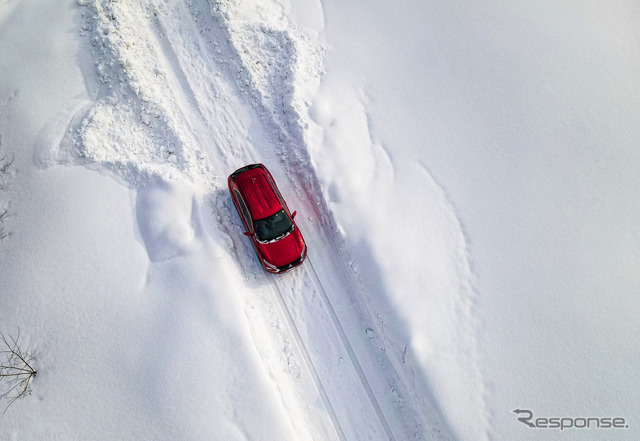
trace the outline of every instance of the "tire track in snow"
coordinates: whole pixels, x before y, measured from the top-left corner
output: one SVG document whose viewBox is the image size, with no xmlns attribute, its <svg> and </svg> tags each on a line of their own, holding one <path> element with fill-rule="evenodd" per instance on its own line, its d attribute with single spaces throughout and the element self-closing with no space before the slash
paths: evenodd
<svg viewBox="0 0 640 441">
<path fill-rule="evenodd" d="M 330 301 L 308 258 L 300 270 L 311 288 L 293 294 L 310 298 L 317 297 L 316 305 L 322 312 L 313 309 L 309 300 L 305 306 L 312 310 L 313 320 L 307 320 L 299 314 L 293 314 L 297 307 L 284 294 L 288 287 L 281 277 L 266 274 L 304 358 L 318 388 L 336 430 L 341 440 L 396 440 L 349 341 Z M 322 344 L 312 341 L 315 336 L 322 336 L 323 343 L 332 349 L 334 354 L 322 349 Z M 309 327 L 315 335 L 307 335 L 306 339 L 302 337 L 298 327 Z M 335 354 L 341 354 L 338 368 L 332 364 Z M 309 350 L 305 341 L 314 346 L 315 350 Z M 356 415 L 350 414 L 349 410 L 357 407 Z M 345 357 L 351 366 L 346 366 L 342 363 Z M 339 417 L 334 408 L 339 408 Z"/>
<path fill-rule="evenodd" d="M 224 166 L 216 169 L 228 170 L 237 168 L 237 163 L 246 161 L 252 155 L 245 138 L 251 122 L 247 112 L 240 109 L 246 104 L 233 96 L 233 81 L 222 74 L 224 62 L 218 61 L 208 49 L 203 34 L 199 30 L 197 21 L 181 2 L 176 2 L 170 12 L 159 10 L 154 11 L 151 20 L 154 34 L 170 81 L 174 86 L 172 90 L 178 99 L 177 103 L 184 117 L 185 126 L 189 127 L 203 150 L 207 152 L 210 159 L 214 164 L 222 159 Z"/>
<path fill-rule="evenodd" d="M 317 237 L 313 239 L 331 243 L 332 248 L 327 256 L 318 255 L 309 260 L 310 271 L 325 295 L 337 322 L 341 324 L 345 339 L 354 352 L 372 395 L 378 404 L 380 413 L 384 418 L 392 433 L 399 439 L 426 439 L 444 441 L 450 441 L 456 439 L 447 423 L 442 417 L 437 404 L 429 394 L 421 395 L 411 388 L 410 383 L 405 376 L 407 372 L 402 365 L 406 361 L 393 358 L 393 349 L 385 341 L 384 324 L 380 327 L 374 313 L 364 299 L 362 289 L 350 273 L 350 268 L 340 246 L 334 242 L 335 238 L 327 231 L 326 226 L 311 223 L 305 227 L 316 229 Z"/>
<path fill-rule="evenodd" d="M 163 57 L 165 70 L 169 82 L 175 86 L 170 89 L 176 98 L 176 107 L 175 111 L 180 112 L 183 122 L 190 130 L 195 139 L 204 151 L 209 151 L 210 142 L 207 142 L 207 134 L 210 139 L 216 139 L 215 133 L 213 133 L 203 113 L 185 72 L 182 67 L 171 42 L 168 37 L 164 26 L 161 21 L 159 16 L 155 13 L 155 19 L 152 19 L 152 26 L 159 50 L 158 56 Z M 215 163 L 217 158 L 225 160 L 225 167 L 229 167 L 221 148 L 217 145 L 218 155 L 209 155 L 209 160 Z M 188 116 L 187 112 L 192 114 Z"/>
<path fill-rule="evenodd" d="M 298 316 L 298 326 L 307 327 L 317 325 L 312 333 L 321 335 L 334 346 L 339 346 L 346 355 L 352 369 L 340 369 L 341 374 L 348 377 L 347 381 L 325 366 L 330 364 L 329 354 L 321 352 L 317 354 L 314 370 L 319 373 L 318 382 L 328 384 L 327 400 L 342 400 L 349 395 L 342 388 L 335 392 L 336 387 L 357 384 L 360 389 L 357 399 L 369 401 L 370 409 L 361 411 L 361 415 L 365 415 L 370 427 L 376 421 L 380 430 L 375 434 L 365 435 L 366 427 L 361 426 L 347 415 L 338 412 L 337 418 L 350 440 L 371 439 L 393 441 L 403 439 L 422 439 L 445 440 L 453 439 L 446 425 L 433 416 L 417 415 L 409 403 L 410 394 L 391 360 L 387 355 L 386 349 L 375 329 L 370 312 L 353 295 L 355 288 L 350 286 L 349 277 L 346 272 L 338 275 L 339 294 L 329 295 L 313 263 L 313 257 L 308 256 L 306 262 L 297 270 L 307 283 L 302 289 L 292 292 L 289 298 L 283 294 L 289 285 L 283 276 L 266 275 L 276 290 L 276 294 L 292 326 L 296 327 L 294 316 Z M 291 313 L 301 308 L 308 308 L 314 297 L 320 298 L 316 303 L 323 311 L 311 308 L 316 321 L 306 319 L 300 314 Z M 328 404 L 337 410 L 345 403 Z M 297 342 L 308 353 L 304 339 Z M 337 303 L 329 297 L 345 299 Z M 295 328 L 295 336 L 300 338 L 301 333 Z M 332 262 L 334 270 L 341 271 L 336 266 L 337 262 Z M 313 336 L 308 335 L 306 340 L 313 340 Z M 297 304 L 297 300 L 304 302 L 302 306 Z M 311 341 L 311 346 L 319 347 Z"/>
<path fill-rule="evenodd" d="M 395 441 L 395 437 L 378 401 L 355 353 L 350 343 L 348 338 L 322 283 L 319 278 L 310 257 L 308 260 L 305 269 L 322 296 L 334 326 L 349 356 L 350 360 L 356 371 L 361 383 L 374 410 L 387 436 L 390 441 Z"/>
<path fill-rule="evenodd" d="M 269 277 L 269 282 L 284 315 L 288 325 L 293 335 L 307 367 L 317 388 L 337 435 L 341 441 L 347 441 L 346 437 L 324 387 L 323 383 L 320 378 L 313 362 L 306 347 L 283 296 L 280 288 L 273 278 Z"/>
<path fill-rule="evenodd" d="M 195 110 L 201 121 L 205 122 L 206 120 L 193 90 L 190 85 L 186 75 L 181 66 L 173 46 L 169 40 L 166 30 L 157 14 L 152 22 L 154 26 L 155 35 L 162 53 L 163 53 L 170 71 L 172 72 L 178 86 L 177 90 L 181 91 L 185 102 L 189 104 L 191 108 Z"/>
</svg>

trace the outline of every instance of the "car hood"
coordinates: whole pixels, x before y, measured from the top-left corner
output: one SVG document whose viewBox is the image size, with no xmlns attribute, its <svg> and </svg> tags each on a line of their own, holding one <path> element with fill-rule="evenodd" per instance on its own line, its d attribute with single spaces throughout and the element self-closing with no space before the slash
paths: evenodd
<svg viewBox="0 0 640 441">
<path fill-rule="evenodd" d="M 264 244 L 258 243 L 256 240 L 256 245 L 262 257 L 272 264 L 278 267 L 286 265 L 299 258 L 302 254 L 304 241 L 301 234 L 296 227 L 292 232 L 285 237 L 275 242 Z"/>
</svg>

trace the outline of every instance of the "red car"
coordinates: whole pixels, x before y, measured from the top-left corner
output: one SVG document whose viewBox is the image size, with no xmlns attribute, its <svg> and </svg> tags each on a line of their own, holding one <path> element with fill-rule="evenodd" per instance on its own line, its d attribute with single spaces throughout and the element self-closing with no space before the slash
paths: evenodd
<svg viewBox="0 0 640 441">
<path fill-rule="evenodd" d="M 297 212 L 291 213 L 275 183 L 271 174 L 263 164 L 252 164 L 241 168 L 232 173 L 228 179 L 228 185 L 233 201 L 246 230 L 244 234 L 250 237 L 259 259 L 267 272 L 274 273 L 282 273 L 301 264 L 306 257 L 307 251 L 306 245 L 302 235 L 294 221 Z"/>
</svg>

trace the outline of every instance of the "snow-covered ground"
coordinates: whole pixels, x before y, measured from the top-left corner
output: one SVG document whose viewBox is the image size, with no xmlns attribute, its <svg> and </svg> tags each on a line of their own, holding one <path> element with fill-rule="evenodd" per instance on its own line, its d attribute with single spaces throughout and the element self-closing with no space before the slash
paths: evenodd
<svg viewBox="0 0 640 441">
<path fill-rule="evenodd" d="M 0 155 L 15 155 L 0 202 L 9 236 L 0 242 L 0 332 L 15 335 L 19 327 L 23 347 L 39 351 L 32 395 L 13 404 L 0 419 L 0 439 L 297 440 L 387 440 L 638 439 L 640 305 L 640 67 L 638 22 L 640 11 L 634 2 L 401 2 L 310 0 L 74 1 L 10 0 L 0 3 Z M 264 162 L 275 176 L 309 244 L 309 258 L 302 267 L 279 277 L 264 274 L 245 236 L 226 190 L 226 176 L 237 168 L 251 162 Z M 541 418 L 624 417 L 629 428 L 531 428 L 518 421 L 514 409 L 528 409 Z"/>
</svg>

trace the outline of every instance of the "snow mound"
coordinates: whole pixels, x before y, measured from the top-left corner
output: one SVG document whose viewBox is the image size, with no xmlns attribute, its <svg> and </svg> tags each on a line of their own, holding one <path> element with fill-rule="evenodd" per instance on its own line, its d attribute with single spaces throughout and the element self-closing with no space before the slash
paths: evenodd
<svg viewBox="0 0 640 441">
<path fill-rule="evenodd" d="M 303 117 L 306 107 L 299 91 L 304 90 L 305 86 L 321 75 L 323 51 L 321 47 L 313 44 L 308 36 L 292 25 L 283 29 L 274 28 L 263 23 L 242 22 L 238 23 L 230 22 L 231 41 L 238 55 L 241 72 L 245 72 L 243 79 L 255 93 L 259 101 L 272 116 L 274 120 L 288 131 L 301 127 L 300 121 Z"/>
<path fill-rule="evenodd" d="M 187 183 L 173 183 L 160 179 L 156 180 L 138 191 L 136 203 L 138 226 L 149 256 L 152 262 L 163 261 L 186 253 L 196 245 L 194 225 L 194 217 L 198 217 L 194 211 L 198 205 L 194 201 L 195 196 L 192 188 Z"/>
<path fill-rule="evenodd" d="M 217 181 L 204 152 L 195 138 L 185 117 L 181 112 L 168 79 L 167 67 L 161 60 L 162 51 L 155 9 L 136 2 L 96 2 L 85 2 L 83 33 L 90 41 L 97 81 L 92 91 L 97 99 L 82 115 L 77 116 L 58 150 L 50 153 L 49 161 L 83 164 L 89 167 L 109 171 L 130 186 L 137 187 L 144 185 L 155 175 L 171 179 L 185 179 L 211 189 Z"/>
</svg>

